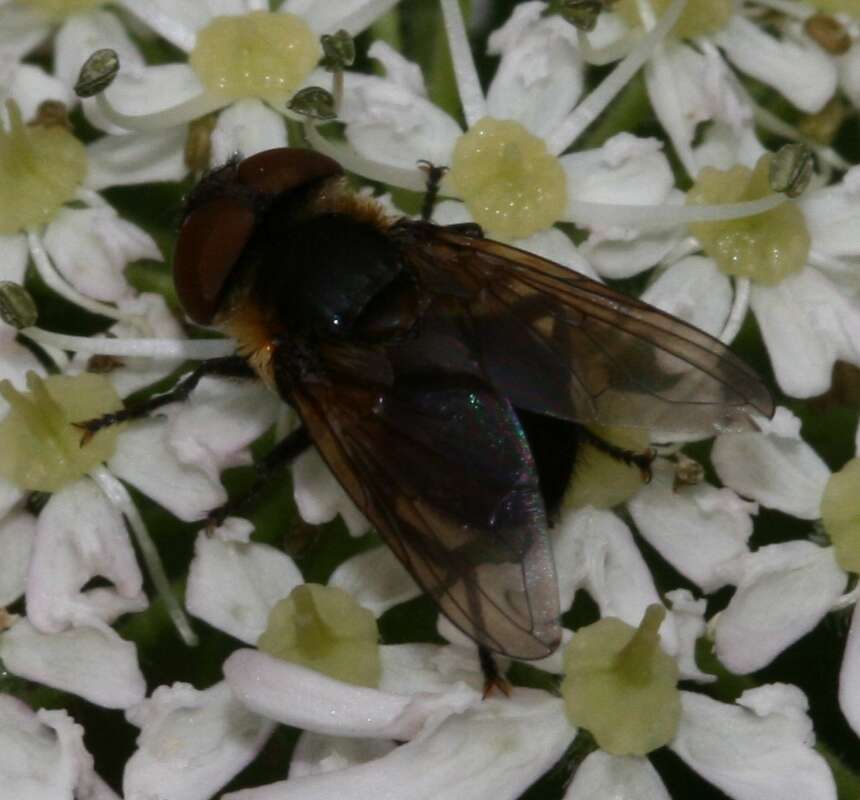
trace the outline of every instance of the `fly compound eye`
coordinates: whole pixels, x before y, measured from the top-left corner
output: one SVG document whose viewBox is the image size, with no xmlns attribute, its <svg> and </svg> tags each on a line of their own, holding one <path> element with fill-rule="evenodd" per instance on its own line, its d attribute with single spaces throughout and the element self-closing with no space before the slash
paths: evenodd
<svg viewBox="0 0 860 800">
<path fill-rule="evenodd" d="M 218 311 L 220 295 L 234 266 L 253 231 L 255 224 L 255 212 L 239 199 L 228 197 L 215 197 L 192 210 L 183 223 L 176 246 L 173 271 L 175 285 L 180 302 L 190 318 L 198 324 L 210 324 Z"/>
<path fill-rule="evenodd" d="M 268 195 L 278 195 L 318 179 L 340 174 L 343 170 L 338 163 L 329 157 L 314 151 L 295 148 L 276 148 L 261 152 L 242 161 L 238 166 L 237 175 L 240 182 L 257 192 Z"/>
<path fill-rule="evenodd" d="M 258 218 L 274 198 L 320 179 L 340 174 L 343 170 L 335 160 L 314 151 L 294 148 L 276 148 L 261 152 L 242 161 L 237 165 L 233 162 L 207 176 L 192 193 L 187 214 L 176 245 L 174 263 L 174 281 L 179 299 L 188 316 L 197 324 L 210 324 L 218 312 L 222 292 L 232 271 L 253 233 Z"/>
</svg>

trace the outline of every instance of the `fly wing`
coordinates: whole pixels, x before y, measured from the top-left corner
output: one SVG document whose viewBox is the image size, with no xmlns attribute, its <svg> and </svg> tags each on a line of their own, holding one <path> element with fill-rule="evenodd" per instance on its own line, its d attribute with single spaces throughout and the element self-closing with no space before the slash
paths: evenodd
<svg viewBox="0 0 860 800">
<path fill-rule="evenodd" d="M 422 284 L 431 291 L 459 294 L 468 310 L 483 372 L 494 387 L 517 407 L 578 422 L 642 427 L 668 434 L 706 434 L 754 428 L 751 414 L 773 415 L 773 400 L 759 376 L 721 342 L 685 322 L 553 262 L 499 242 L 466 236 L 443 227 L 401 220 L 393 235 L 403 238 L 402 254 L 418 272 Z"/>
<path fill-rule="evenodd" d="M 292 399 L 321 454 L 352 499 L 374 525 L 410 573 L 454 624 L 486 648 L 517 658 L 534 659 L 551 654 L 560 640 L 559 601 L 553 560 L 534 465 L 523 432 L 510 405 L 482 381 L 437 376 L 431 382 L 418 379 L 369 388 L 354 382 L 317 381 L 293 388 Z"/>
</svg>

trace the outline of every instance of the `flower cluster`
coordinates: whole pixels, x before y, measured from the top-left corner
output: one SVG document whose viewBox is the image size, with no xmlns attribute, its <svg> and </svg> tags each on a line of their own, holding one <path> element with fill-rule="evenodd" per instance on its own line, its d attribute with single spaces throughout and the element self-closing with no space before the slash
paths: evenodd
<svg viewBox="0 0 860 800">
<path fill-rule="evenodd" d="M 0 778 L 11 798 L 170 800 L 389 797 L 416 798 L 619 797 L 699 797 L 706 782 L 734 800 L 834 800 L 860 790 L 860 621 L 860 225 L 860 150 L 855 133 L 860 99 L 860 11 L 855 0 L 536 0 L 471 3 L 468 25 L 459 2 L 323 1 L 0 0 L 0 720 Z M 423 596 L 405 546 L 389 550 L 313 447 L 255 505 L 225 519 L 209 516 L 254 482 L 253 465 L 302 422 L 263 381 L 191 374 L 188 393 L 157 398 L 198 362 L 234 355 L 237 344 L 185 319 L 170 277 L 174 210 L 201 175 L 228 162 L 285 146 L 311 148 L 335 159 L 392 217 L 419 215 L 432 166 L 444 166 L 431 219 L 441 225 L 477 224 L 491 238 L 618 288 L 738 349 L 771 383 L 778 407 L 770 419 L 751 412 L 748 430 L 728 424 L 706 441 L 645 428 L 590 427 L 579 435 L 573 474 L 548 531 L 562 613 L 562 645 L 540 661 L 489 657 Z M 80 423 L 118 413 L 118 422 L 94 432 Z"/>
</svg>

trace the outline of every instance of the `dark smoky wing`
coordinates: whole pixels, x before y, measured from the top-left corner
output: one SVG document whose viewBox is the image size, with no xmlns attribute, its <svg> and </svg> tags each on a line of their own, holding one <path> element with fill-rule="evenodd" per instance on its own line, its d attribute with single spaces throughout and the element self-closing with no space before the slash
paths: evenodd
<svg viewBox="0 0 860 800">
<path fill-rule="evenodd" d="M 750 414 L 773 415 L 773 400 L 761 379 L 722 343 L 691 325 L 555 263 L 498 242 L 464 236 L 441 227 L 401 221 L 395 235 L 404 236 L 402 253 L 414 265 L 429 291 L 459 292 L 470 315 L 484 373 L 496 389 L 518 407 L 579 422 L 643 427 L 668 434 L 705 434 L 754 428 Z"/>
<path fill-rule="evenodd" d="M 294 394 L 295 404 L 322 456 L 350 496 L 378 530 L 407 569 L 453 623 L 480 644 L 511 657 L 533 659 L 549 655 L 560 641 L 559 599 L 545 513 L 530 452 L 512 407 L 485 385 L 464 386 L 435 380 L 432 385 L 403 385 L 373 390 L 346 384 L 315 383 L 302 386 Z"/>
</svg>

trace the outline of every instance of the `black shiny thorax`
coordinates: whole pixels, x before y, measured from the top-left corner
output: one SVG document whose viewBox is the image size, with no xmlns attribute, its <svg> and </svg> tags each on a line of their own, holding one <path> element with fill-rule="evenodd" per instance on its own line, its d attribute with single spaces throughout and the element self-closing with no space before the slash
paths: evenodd
<svg viewBox="0 0 860 800">
<path fill-rule="evenodd" d="M 268 309 L 291 336 L 318 336 L 341 339 L 362 334 L 355 326 L 372 304 L 400 277 L 404 267 L 390 239 L 375 225 L 345 213 L 325 213 L 308 216 L 295 214 L 291 203 L 276 204 L 268 210 L 243 255 L 243 266 L 251 272 L 249 289 L 255 302 Z"/>
</svg>

